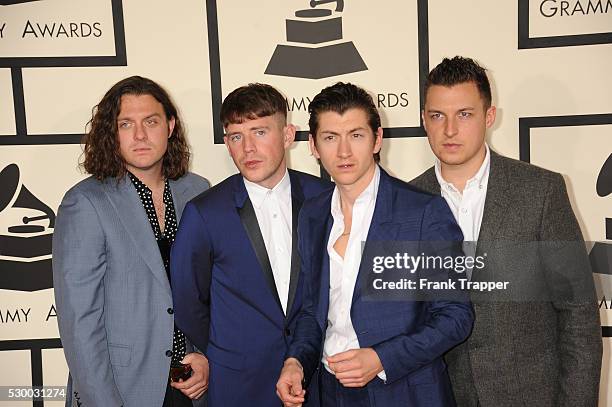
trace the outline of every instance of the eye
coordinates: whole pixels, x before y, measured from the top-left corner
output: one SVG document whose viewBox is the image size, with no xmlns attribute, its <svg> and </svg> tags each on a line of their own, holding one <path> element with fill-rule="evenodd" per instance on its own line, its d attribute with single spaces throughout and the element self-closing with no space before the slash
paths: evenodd
<svg viewBox="0 0 612 407">
<path fill-rule="evenodd" d="M 241 140 L 241 135 L 239 134 L 234 134 L 229 137 L 229 138 L 231 142 L 237 142 Z"/>
<path fill-rule="evenodd" d="M 261 129 L 257 130 L 255 132 L 256 137 L 257 136 L 264 136 L 266 134 L 265 130 Z"/>
<path fill-rule="evenodd" d="M 333 141 L 335 139 L 335 135 L 333 135 L 329 134 L 329 135 L 324 136 L 323 140 L 326 141 Z"/>
<path fill-rule="evenodd" d="M 145 124 L 146 125 L 149 127 L 152 127 L 158 124 L 158 119 L 156 118 L 148 118 L 150 119 L 146 119 Z"/>
<path fill-rule="evenodd" d="M 355 133 L 351 136 L 354 138 L 359 138 L 363 137 L 363 135 L 359 133 Z"/>
<path fill-rule="evenodd" d="M 131 127 L 132 125 L 132 123 L 128 121 L 120 121 L 118 124 L 118 128 L 121 129 L 127 129 Z"/>
<path fill-rule="evenodd" d="M 439 113 L 433 113 L 429 115 L 430 119 L 435 120 L 437 120 L 441 118 L 443 116 Z"/>
<path fill-rule="evenodd" d="M 462 111 L 459 113 L 459 117 L 462 118 L 467 118 L 471 116 L 472 114 L 472 113 L 464 111 Z"/>
</svg>

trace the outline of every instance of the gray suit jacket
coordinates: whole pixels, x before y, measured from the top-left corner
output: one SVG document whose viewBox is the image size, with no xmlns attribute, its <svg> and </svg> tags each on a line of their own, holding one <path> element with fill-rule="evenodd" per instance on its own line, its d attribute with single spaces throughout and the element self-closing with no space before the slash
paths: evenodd
<svg viewBox="0 0 612 407">
<path fill-rule="evenodd" d="M 90 177 L 80 182 L 67 192 L 59 208 L 53 238 L 53 278 L 60 336 L 70 372 L 67 405 L 111 407 L 117 406 L 161 406 L 164 398 L 171 360 L 165 353 L 172 348 L 174 322 L 171 289 L 153 232 L 140 199 L 128 176 L 121 180 L 107 179 L 102 182 Z M 200 176 L 188 174 L 178 180 L 170 182 L 177 218 L 180 218 L 186 202 L 208 188 L 208 182 Z"/>
<path fill-rule="evenodd" d="M 578 300 L 552 297 L 551 301 L 517 302 L 494 302 L 487 300 L 480 301 L 472 296 L 476 317 L 472 334 L 466 341 L 449 352 L 446 357 L 457 403 L 459 407 L 539 406 L 597 406 L 602 352 L 601 330 L 592 277 L 586 252 L 580 246 L 571 260 L 579 265 L 573 277 L 580 280 L 587 294 Z M 501 156 L 491 151 L 491 164 L 483 217 L 478 241 L 477 254 L 482 254 L 488 242 L 582 242 L 583 238 L 569 201 L 564 181 L 561 175 L 526 163 Z M 433 167 L 412 181 L 413 185 L 431 193 L 440 194 L 440 188 Z M 532 270 L 534 278 L 544 281 L 551 276 L 541 260 Z"/>
</svg>

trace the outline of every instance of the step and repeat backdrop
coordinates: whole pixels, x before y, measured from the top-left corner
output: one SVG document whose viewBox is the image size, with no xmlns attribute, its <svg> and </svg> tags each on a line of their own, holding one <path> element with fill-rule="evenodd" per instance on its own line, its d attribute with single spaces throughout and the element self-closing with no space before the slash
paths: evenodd
<svg viewBox="0 0 612 407">
<path fill-rule="evenodd" d="M 125 77 L 136 74 L 152 78 L 168 89 L 179 106 L 193 150 L 192 169 L 215 184 L 236 171 L 222 143 L 222 128 L 218 115 L 222 99 L 234 88 L 250 82 L 267 82 L 279 88 L 287 97 L 291 120 L 299 127 L 298 140 L 290 151 L 290 167 L 319 175 L 319 167 L 307 148 L 307 104 L 320 89 L 337 81 L 351 81 L 370 90 L 382 114 L 385 133 L 381 164 L 395 175 L 408 181 L 434 163 L 420 121 L 423 81 L 428 70 L 447 56 L 461 55 L 473 57 L 488 69 L 498 110 L 497 122 L 487 138 L 497 152 L 563 173 L 586 240 L 598 243 L 589 245 L 598 291 L 604 349 L 600 406 L 612 406 L 610 354 L 612 343 L 611 269 L 612 213 L 612 0 L 471 0 L 459 2 L 416 0 L 359 1 L 283 0 L 242 1 L 187 0 L 172 2 L 136 0 L 0 0 L 0 367 L 0 386 L 65 385 L 68 373 L 58 333 L 52 285 L 51 244 L 56 213 L 63 194 L 86 175 L 77 169 L 82 150 L 79 143 L 92 109 L 111 85 Z M 37 406 L 63 405 L 59 400 L 33 403 Z M 14 406 L 14 402 L 0 400 L 0 406 Z"/>
</svg>

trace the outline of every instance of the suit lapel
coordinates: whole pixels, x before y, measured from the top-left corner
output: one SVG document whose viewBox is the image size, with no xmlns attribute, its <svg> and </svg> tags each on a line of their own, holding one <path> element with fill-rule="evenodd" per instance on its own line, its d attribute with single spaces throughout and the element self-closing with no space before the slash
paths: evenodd
<svg viewBox="0 0 612 407">
<path fill-rule="evenodd" d="M 291 313 L 299 279 L 300 267 L 301 262 L 298 249 L 298 217 L 304 198 L 303 192 L 297 176 L 293 171 L 289 171 L 291 186 L 292 210 L 292 243 L 291 256 L 290 279 L 286 316 L 288 317 Z"/>
<path fill-rule="evenodd" d="M 189 189 L 185 182 L 181 182 L 181 179 L 175 181 L 171 180 L 169 181 L 172 194 L 175 211 L 177 219 L 177 224 L 179 223 L 182 215 L 183 210 L 187 202 L 186 195 Z"/>
<path fill-rule="evenodd" d="M 135 188 L 127 176 L 117 183 L 115 179 L 107 179 L 104 184 L 106 194 L 115 209 L 118 219 L 120 220 L 131 239 L 136 249 L 155 277 L 164 288 L 168 295 L 171 296 L 171 291 L 170 286 L 156 240 L 148 218 Z"/>
<path fill-rule="evenodd" d="M 392 221 L 393 209 L 393 191 L 389 175 L 380 167 L 380 178 L 374 211 L 365 244 L 367 246 L 369 241 L 391 241 L 396 239 L 399 229 L 400 224 Z M 353 293 L 352 302 L 353 304 L 360 295 L 361 287 L 361 281 L 364 277 L 364 273 L 371 272 L 369 268 L 360 263 L 358 274 Z"/>
<path fill-rule="evenodd" d="M 235 191 L 235 198 L 237 210 L 242 224 L 250 241 L 252 247 L 255 252 L 261 270 L 275 301 L 282 312 L 282 306 L 280 301 L 271 266 L 263 238 L 252 203 L 248 196 L 242 177 L 237 177 L 237 183 Z"/>
<path fill-rule="evenodd" d="M 312 236 L 314 246 L 313 257 L 313 267 L 320 263 L 321 267 L 319 299 L 318 306 L 319 323 L 322 330 L 324 330 L 328 315 L 330 290 L 330 260 L 327 248 L 327 244 L 329 240 L 333 222 L 330 209 L 331 199 L 331 195 L 328 203 L 326 212 L 316 219 L 311 218 L 312 232 L 309 236 Z M 316 236 L 323 236 L 322 240 L 316 239 Z M 316 256 L 319 252 L 321 256 Z"/>
<path fill-rule="evenodd" d="M 482 221 L 480 229 L 478 243 L 482 242 L 491 241 L 495 239 L 502 221 L 507 213 L 507 207 L 510 200 L 508 188 L 508 175 L 500 156 L 490 149 L 491 159 L 490 169 Z"/>
</svg>

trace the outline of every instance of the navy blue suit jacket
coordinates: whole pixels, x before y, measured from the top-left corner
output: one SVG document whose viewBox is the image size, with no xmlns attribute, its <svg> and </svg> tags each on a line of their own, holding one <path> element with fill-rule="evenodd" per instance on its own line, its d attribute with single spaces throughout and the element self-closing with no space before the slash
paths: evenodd
<svg viewBox="0 0 612 407">
<path fill-rule="evenodd" d="M 302 294 L 297 246 L 297 223 L 299 211 L 305 198 L 312 197 L 331 187 L 331 183 L 310 175 L 290 170 L 293 220 L 293 238 L 288 307 L 285 317 L 278 296 L 270 263 L 256 216 L 241 175 L 234 175 L 190 201 L 185 207 L 171 255 L 171 274 L 176 324 L 193 344 L 208 357 L 210 365 L 210 377 L 208 393 L 209 406 L 277 406 L 281 403 L 275 393 L 275 387 L 302 302 Z"/>
<path fill-rule="evenodd" d="M 362 263 L 354 292 L 351 310 L 351 320 L 361 348 L 373 348 L 381 360 L 387 379 L 385 383 L 377 377 L 367 384 L 371 400 L 382 406 L 454 406 L 453 396 L 442 355 L 454 346 L 466 339 L 471 331 L 474 316 L 470 302 L 436 300 L 430 302 L 363 300 L 359 285 L 363 273 L 372 273 Z M 309 378 L 319 366 L 327 324 L 330 276 L 327 243 L 333 222 L 330 210 L 332 194 L 331 189 L 304 203 L 299 220 L 299 250 L 302 261 L 302 275 L 304 279 L 304 303 L 287 356 L 297 358 L 304 368 L 305 378 Z M 366 243 L 373 241 L 462 241 L 463 236 L 443 198 L 423 193 L 403 182 L 388 175 L 382 169 L 375 208 Z"/>
</svg>

